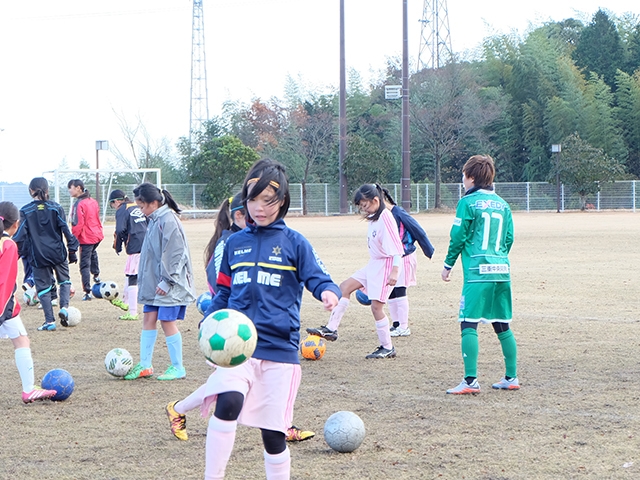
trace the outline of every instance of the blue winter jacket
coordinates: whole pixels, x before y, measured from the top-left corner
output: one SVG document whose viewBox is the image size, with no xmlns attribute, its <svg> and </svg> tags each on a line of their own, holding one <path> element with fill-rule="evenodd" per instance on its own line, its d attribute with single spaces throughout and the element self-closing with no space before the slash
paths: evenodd
<svg viewBox="0 0 640 480">
<path fill-rule="evenodd" d="M 415 241 L 419 244 L 423 252 L 428 258 L 432 258 L 435 249 L 429 240 L 425 231 L 415 219 L 405 210 L 396 205 L 390 210 L 396 221 L 399 228 L 399 232 L 404 249 L 404 256 L 411 254 L 416 251 Z"/>
<path fill-rule="evenodd" d="M 341 294 L 339 287 L 332 281 L 323 264 L 306 238 L 299 233 L 288 228 L 282 219 L 266 227 L 251 225 L 227 238 L 217 281 L 218 290 L 206 315 L 223 308 L 235 309 L 242 312 L 252 320 L 258 332 L 258 340 L 254 358 L 284 363 L 299 363 L 298 351 L 300 340 L 300 310 L 303 288 L 307 288 L 316 299 L 321 300 L 322 291 L 330 290 L 340 298 Z"/>
</svg>

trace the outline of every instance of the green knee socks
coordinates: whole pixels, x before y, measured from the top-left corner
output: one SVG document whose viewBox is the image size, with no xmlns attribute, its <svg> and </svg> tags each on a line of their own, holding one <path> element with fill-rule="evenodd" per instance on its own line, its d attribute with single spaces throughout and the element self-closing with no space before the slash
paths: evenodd
<svg viewBox="0 0 640 480">
<path fill-rule="evenodd" d="M 472 328 L 464 328 L 461 333 L 461 347 L 465 373 L 465 378 L 470 377 L 477 378 L 477 368 L 479 347 L 477 330 Z"/>
<path fill-rule="evenodd" d="M 508 330 L 497 334 L 501 344 L 505 365 L 506 372 L 505 375 L 510 378 L 514 378 L 517 377 L 517 345 L 512 330 Z"/>
</svg>

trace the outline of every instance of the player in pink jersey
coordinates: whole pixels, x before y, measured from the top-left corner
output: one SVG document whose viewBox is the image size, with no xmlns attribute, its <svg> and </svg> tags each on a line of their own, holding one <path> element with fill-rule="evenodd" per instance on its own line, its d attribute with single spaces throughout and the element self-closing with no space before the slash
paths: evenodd
<svg viewBox="0 0 640 480">
<path fill-rule="evenodd" d="M 391 212 L 385 206 L 383 189 L 377 184 L 365 184 L 358 189 L 354 196 L 354 204 L 359 207 L 369 222 L 368 235 L 367 239 L 370 257 L 369 263 L 340 284 L 342 296 L 336 308 L 332 311 L 328 324 L 320 327 L 307 329 L 308 334 L 321 336 L 329 341 L 335 341 L 338 337 L 337 330 L 350 301 L 351 294 L 359 289 L 364 289 L 371 301 L 371 308 L 374 318 L 380 346 L 365 358 L 391 358 L 396 356 L 396 352 L 392 344 L 388 318 L 384 312 L 384 306 L 393 288 L 404 286 L 405 278 L 403 271 L 402 258 L 404 251 L 398 231 L 398 226 Z"/>
</svg>

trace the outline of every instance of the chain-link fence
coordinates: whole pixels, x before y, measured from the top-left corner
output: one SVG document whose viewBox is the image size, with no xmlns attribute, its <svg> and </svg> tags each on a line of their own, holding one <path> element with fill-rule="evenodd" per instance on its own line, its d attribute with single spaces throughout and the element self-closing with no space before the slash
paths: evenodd
<svg viewBox="0 0 640 480">
<path fill-rule="evenodd" d="M 575 210 L 581 207 L 579 195 L 568 186 L 560 185 L 559 192 L 556 185 L 544 182 L 523 182 L 519 183 L 495 183 L 496 192 L 509 203 L 513 211 L 538 211 Z M 619 209 L 635 211 L 638 206 L 638 199 L 636 193 L 639 181 L 619 181 L 600 185 L 600 191 L 586 198 L 587 208 L 597 210 Z M 162 187 L 169 191 L 184 211 L 184 215 L 192 218 L 214 216 L 218 212 L 206 205 L 202 198 L 205 184 L 166 184 Z M 314 215 L 333 215 L 339 213 L 339 185 L 324 183 L 322 184 L 307 184 L 307 213 Z M 412 184 L 411 189 L 411 209 L 413 213 L 432 210 L 435 205 L 435 184 Z M 0 201 L 10 200 L 20 207 L 31 200 L 26 185 L 13 184 L 0 186 Z M 441 184 L 441 203 L 444 208 L 454 209 L 465 191 L 461 183 L 454 184 Z M 290 184 L 291 204 L 290 211 L 302 213 L 303 209 L 303 190 L 301 184 Z M 108 206 L 108 189 L 103 186 L 99 200 L 103 217 L 111 220 L 115 212 Z M 401 184 L 385 184 L 392 195 L 400 205 L 401 195 Z M 112 189 L 119 188 L 132 198 L 132 192 L 136 185 L 121 185 L 112 185 Z M 60 202 L 67 212 L 71 204 L 71 198 L 61 193 Z M 349 206 L 350 212 L 356 211 L 350 201 Z"/>
</svg>

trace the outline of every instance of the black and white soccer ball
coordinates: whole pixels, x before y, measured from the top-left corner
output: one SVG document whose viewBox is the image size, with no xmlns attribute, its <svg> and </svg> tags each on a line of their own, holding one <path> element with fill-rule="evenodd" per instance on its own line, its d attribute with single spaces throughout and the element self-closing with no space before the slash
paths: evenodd
<svg viewBox="0 0 640 480">
<path fill-rule="evenodd" d="M 119 294 L 119 289 L 117 283 L 112 281 L 108 281 L 100 284 L 100 294 L 102 298 L 110 301 L 118 298 Z"/>
</svg>

